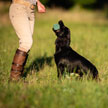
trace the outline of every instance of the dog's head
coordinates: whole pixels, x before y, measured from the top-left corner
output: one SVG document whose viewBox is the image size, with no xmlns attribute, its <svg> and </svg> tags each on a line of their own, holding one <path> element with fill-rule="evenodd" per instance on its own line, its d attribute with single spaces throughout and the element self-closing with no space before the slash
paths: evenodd
<svg viewBox="0 0 108 108">
<path fill-rule="evenodd" d="M 62 20 L 61 20 L 57 23 L 59 24 L 54 24 L 53 26 L 53 30 L 57 37 L 61 38 L 65 38 L 70 39 L 70 32 L 69 28 L 67 28 L 64 24 Z"/>
<path fill-rule="evenodd" d="M 67 28 L 64 24 L 62 20 L 61 20 L 57 23 L 59 24 L 54 24 L 53 29 L 53 30 L 57 37 L 55 44 L 56 44 L 56 49 L 60 49 L 66 46 L 69 46 L 70 44 L 70 32 L 69 28 Z"/>
<path fill-rule="evenodd" d="M 63 37 L 65 32 L 65 28 L 64 24 L 62 20 L 61 20 L 57 23 L 59 24 L 54 24 L 53 26 L 53 30 L 55 33 L 57 37 Z"/>
</svg>

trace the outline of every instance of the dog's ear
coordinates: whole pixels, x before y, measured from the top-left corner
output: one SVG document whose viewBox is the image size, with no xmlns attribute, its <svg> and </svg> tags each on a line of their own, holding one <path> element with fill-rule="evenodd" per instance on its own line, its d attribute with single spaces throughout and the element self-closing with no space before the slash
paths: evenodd
<svg viewBox="0 0 108 108">
<path fill-rule="evenodd" d="M 63 27 L 64 25 L 63 21 L 61 20 L 57 23 L 61 26 L 59 27 Z"/>
<path fill-rule="evenodd" d="M 53 30 L 55 32 L 54 28 L 52 28 L 52 32 Z"/>
</svg>

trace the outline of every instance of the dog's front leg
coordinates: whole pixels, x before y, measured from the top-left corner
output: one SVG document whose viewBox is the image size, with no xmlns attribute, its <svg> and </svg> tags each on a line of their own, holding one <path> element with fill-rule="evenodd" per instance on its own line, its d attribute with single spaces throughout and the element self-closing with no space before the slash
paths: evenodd
<svg viewBox="0 0 108 108">
<path fill-rule="evenodd" d="M 61 81 L 62 75 L 60 68 L 57 68 L 58 77 Z"/>
</svg>

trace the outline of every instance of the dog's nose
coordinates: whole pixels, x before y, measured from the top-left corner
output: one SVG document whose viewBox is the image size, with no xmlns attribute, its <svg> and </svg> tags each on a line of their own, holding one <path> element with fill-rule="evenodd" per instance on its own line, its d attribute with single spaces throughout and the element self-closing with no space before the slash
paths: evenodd
<svg viewBox="0 0 108 108">
<path fill-rule="evenodd" d="M 54 24 L 53 27 L 54 30 L 59 30 L 60 29 L 60 25 L 58 24 Z"/>
</svg>

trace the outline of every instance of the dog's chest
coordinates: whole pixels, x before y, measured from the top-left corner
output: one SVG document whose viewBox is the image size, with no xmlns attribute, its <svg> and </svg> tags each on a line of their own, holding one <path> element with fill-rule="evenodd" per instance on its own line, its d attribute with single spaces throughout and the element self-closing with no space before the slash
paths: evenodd
<svg viewBox="0 0 108 108">
<path fill-rule="evenodd" d="M 60 38 L 58 37 L 55 42 L 56 46 L 60 47 L 63 46 L 67 46 L 67 39 L 65 38 Z"/>
</svg>

